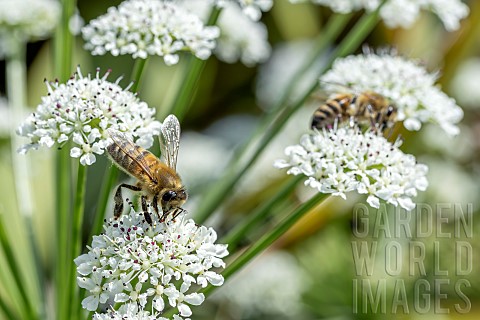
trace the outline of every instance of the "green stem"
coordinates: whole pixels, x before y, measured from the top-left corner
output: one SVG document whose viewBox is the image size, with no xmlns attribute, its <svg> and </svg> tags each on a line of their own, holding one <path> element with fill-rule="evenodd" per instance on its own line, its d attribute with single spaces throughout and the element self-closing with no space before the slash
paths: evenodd
<svg viewBox="0 0 480 320">
<path fill-rule="evenodd" d="M 70 31 L 69 25 L 70 19 L 74 14 L 76 6 L 76 0 L 61 0 L 62 6 L 62 15 L 59 23 L 56 29 L 55 34 L 54 50 L 55 56 L 55 73 L 61 82 L 68 80 L 72 71 L 72 56 L 74 43 L 74 39 Z"/>
<path fill-rule="evenodd" d="M 56 319 L 68 319 L 67 310 L 71 301 L 68 301 L 68 265 L 67 261 L 68 257 L 69 231 L 69 220 L 71 199 L 70 160 L 68 144 L 57 153 L 56 160 L 56 228 L 57 234 L 56 249 L 57 253 L 56 257 L 55 270 L 56 302 Z M 69 30 L 69 22 L 71 17 L 74 13 L 76 6 L 76 0 L 61 0 L 62 6 L 62 14 L 60 22 L 55 30 L 54 46 L 55 76 L 62 82 L 68 80 L 72 71 L 73 37 Z"/>
<path fill-rule="evenodd" d="M 283 187 L 271 198 L 261 206 L 259 207 L 245 219 L 234 227 L 230 232 L 219 241 L 219 243 L 226 243 L 230 252 L 233 252 L 236 248 L 240 240 L 243 239 L 248 232 L 266 218 L 267 216 L 278 203 L 286 198 L 304 177 L 303 175 L 295 176 L 285 183 Z"/>
<path fill-rule="evenodd" d="M 3 217 L 0 217 L 0 245 L 3 252 L 5 256 L 10 270 L 10 274 L 12 275 L 19 292 L 22 299 L 23 300 L 21 304 L 25 307 L 25 312 L 29 320 L 30 319 L 39 319 L 39 318 L 35 311 L 31 301 L 28 296 L 24 283 L 20 277 L 20 267 L 17 262 L 10 243 L 9 243 L 4 224 Z"/>
<path fill-rule="evenodd" d="M 286 88 L 277 101 L 263 118 L 257 129 L 250 139 L 250 143 L 246 143 L 235 151 L 235 156 L 233 157 L 236 161 L 231 165 L 237 166 L 242 158 L 241 156 L 251 145 L 252 141 L 257 141 L 259 138 L 273 121 L 276 115 L 284 106 L 291 96 L 298 83 L 300 83 L 303 76 L 316 62 L 324 53 L 325 49 L 337 38 L 351 18 L 353 14 L 336 14 L 329 19 L 323 31 L 315 40 L 315 45 L 313 49 L 292 76 Z"/>
<path fill-rule="evenodd" d="M 39 305 L 40 309 L 44 312 L 44 303 L 39 302 L 44 295 L 43 269 L 37 243 L 35 237 L 32 219 L 34 211 L 33 197 L 30 184 L 32 180 L 30 172 L 30 165 L 26 156 L 18 154 L 17 149 L 21 146 L 22 142 L 19 136 L 12 129 L 11 136 L 11 148 L 12 164 L 18 209 L 23 219 L 23 222 L 27 229 L 27 233 L 30 246 L 26 252 L 31 254 L 34 259 L 34 263 L 32 272 L 36 277 L 38 288 L 37 297 L 35 305 Z M 17 124 L 21 123 L 25 114 L 27 113 L 26 102 L 26 56 L 25 54 L 26 44 L 12 39 L 10 45 L 10 49 L 12 54 L 7 56 L 6 64 L 8 99 L 13 112 L 13 121 Z"/>
<path fill-rule="evenodd" d="M 182 121 L 195 94 L 195 91 L 201 74 L 206 64 L 206 60 L 201 60 L 193 56 L 189 58 L 187 68 L 187 72 L 183 80 L 180 88 L 170 112 L 176 115 L 180 122 Z"/>
<path fill-rule="evenodd" d="M 298 207 L 275 227 L 275 228 L 255 242 L 251 247 L 226 268 L 222 274 L 226 280 L 239 270 L 255 257 L 266 249 L 288 230 L 302 217 L 308 212 L 328 197 L 326 194 L 318 193 L 309 200 Z M 211 286 L 200 291 L 207 295 L 216 287 Z"/>
<path fill-rule="evenodd" d="M 193 56 L 192 55 L 189 59 L 185 74 L 177 93 L 176 98 L 172 105 L 169 109 L 169 113 L 175 114 L 180 122 L 184 118 L 193 99 L 202 71 L 206 64 L 206 60 L 201 60 Z M 219 17 L 221 10 L 220 8 L 214 7 L 208 20 L 207 25 L 214 25 Z"/>
<path fill-rule="evenodd" d="M 112 190 L 115 183 L 117 179 L 119 171 L 115 165 L 111 165 L 109 170 L 107 171 L 103 180 L 103 183 L 99 201 L 97 206 L 94 223 L 92 229 L 90 236 L 90 240 L 94 235 L 99 235 L 102 231 L 106 209 L 109 199 L 110 195 L 110 191 Z"/>
<path fill-rule="evenodd" d="M 135 93 L 136 92 L 137 92 L 144 69 L 147 62 L 148 58 L 146 59 L 136 59 L 134 66 L 133 75 L 133 80 L 132 78 L 133 83 L 130 90 Z"/>
<path fill-rule="evenodd" d="M 71 170 L 70 163 L 69 148 L 67 143 L 62 149 L 57 152 L 56 161 L 56 229 L 57 235 L 56 248 L 57 252 L 55 277 L 56 283 L 56 305 L 57 319 L 64 319 L 61 317 L 67 313 L 66 309 L 68 305 L 67 298 L 67 287 L 68 282 L 66 278 L 67 274 L 67 262 L 68 245 L 70 241 L 68 231 L 70 230 L 69 226 L 71 225 L 69 217 L 71 210 L 70 202 L 71 196 L 70 171 Z"/>
<path fill-rule="evenodd" d="M 263 133 L 259 141 L 255 136 L 250 140 L 247 147 L 243 148 L 243 155 L 247 154 L 249 158 L 244 160 L 239 155 L 240 160 L 235 162 L 221 181 L 217 182 L 213 188 L 205 195 L 197 211 L 196 221 L 201 224 L 212 214 L 218 205 L 230 192 L 230 191 L 261 154 L 269 143 L 283 127 L 292 114 L 301 107 L 308 98 L 319 86 L 319 82 L 315 81 L 309 89 L 295 102 L 280 108 L 280 112 L 274 116 L 272 121 L 262 121 L 262 128 L 257 131 Z M 358 46 L 374 28 L 378 21 L 378 10 L 370 14 L 364 16 L 360 19 L 343 40 L 330 58 L 327 64 L 321 71 L 319 76 L 326 70 L 330 68 L 336 58 L 347 55 L 355 50 Z"/>
<path fill-rule="evenodd" d="M 283 107 L 285 103 L 289 99 L 297 85 L 305 74 L 324 53 L 326 48 L 334 41 L 344 29 L 347 24 L 350 20 L 353 14 L 336 14 L 329 19 L 325 28 L 315 41 L 315 48 L 312 50 L 299 68 L 291 78 L 287 87 L 276 104 L 272 108 L 270 115 L 272 115 Z M 268 124 L 272 120 L 270 117 L 266 117 L 265 123 Z"/>
<path fill-rule="evenodd" d="M 18 317 L 18 315 L 14 314 L 13 310 L 8 306 L 4 300 L 0 297 L 0 310 L 7 318 L 8 319 L 17 319 Z"/>
<path fill-rule="evenodd" d="M 76 284 L 76 266 L 73 260 L 80 255 L 82 248 L 82 230 L 85 202 L 87 170 L 87 166 L 82 165 L 78 163 L 77 181 L 75 195 L 73 214 L 72 220 L 71 245 L 68 258 L 65 263 L 69 266 L 68 281 L 68 288 L 70 296 L 70 301 L 67 314 L 69 319 L 78 316 L 71 311 L 76 310 L 79 303 L 79 290 Z"/>
</svg>

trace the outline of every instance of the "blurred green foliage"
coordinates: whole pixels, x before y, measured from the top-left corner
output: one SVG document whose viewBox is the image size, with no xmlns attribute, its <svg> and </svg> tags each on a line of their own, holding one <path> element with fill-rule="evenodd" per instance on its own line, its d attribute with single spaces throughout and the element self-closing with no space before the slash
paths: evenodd
<svg viewBox="0 0 480 320">
<path fill-rule="evenodd" d="M 473 251 L 473 271 L 464 277 L 472 285 L 464 290 L 472 304 L 471 311 L 464 316 L 453 311 L 446 315 L 436 315 L 432 312 L 421 315 L 410 309 L 409 313 L 353 312 L 354 283 L 368 277 L 357 277 L 352 252 L 352 243 L 361 241 L 353 236 L 351 227 L 358 223 L 352 214 L 354 203 L 336 199 L 316 209 L 279 241 L 273 250 L 286 250 L 292 254 L 309 280 L 302 298 L 303 319 L 389 319 L 393 318 L 416 319 L 475 319 L 479 317 L 480 285 L 478 278 L 480 250 L 477 239 L 479 235 L 478 202 L 473 208 L 474 233 L 470 241 Z M 410 30 L 390 30 L 380 24 L 367 40 L 368 46 L 394 46 L 402 54 L 422 60 L 430 70 L 442 70 L 441 84 L 447 93 L 457 67 L 468 58 L 480 56 L 480 1 L 470 1 L 471 13 L 458 32 L 447 33 L 433 15 L 423 15 Z M 263 112 L 256 103 L 255 86 L 260 67 L 248 68 L 239 63 L 230 65 L 212 58 L 207 62 L 192 106 L 184 121 L 183 130 L 203 132 L 211 125 L 230 116 L 249 115 L 241 126 L 251 128 Z M 51 264 L 55 238 L 53 220 L 53 155 L 55 150 L 44 150 L 26 155 L 33 167 L 33 189 L 35 193 L 35 230 L 42 260 L 48 275 L 52 275 Z M 322 32 L 322 28 L 331 14 L 330 10 L 309 4 L 293 5 L 284 0 L 278 0 L 271 11 L 261 20 L 268 26 L 270 42 L 273 48 L 280 43 L 313 37 Z M 26 251 L 25 228 L 19 222 L 15 200 L 19 197 L 14 192 L 8 142 L 8 137 L 0 140 L 0 175 L 2 179 L 0 186 L 0 213 L 8 223 L 10 236 L 15 239 L 15 253 L 22 262 L 20 271 L 27 283 L 33 283 L 30 266 L 34 263 Z M 173 99 L 185 66 L 183 58 L 175 67 L 166 67 L 159 57 L 151 57 L 148 62 L 139 93 L 140 97 L 158 110 L 159 115 Z M 277 190 L 282 178 L 265 179 L 257 178 L 248 182 L 263 184 L 260 188 L 244 184 L 232 192 L 232 197 L 225 207 L 228 214 L 221 223 L 219 232 L 226 230 Z M 32 109 L 46 92 L 43 79 L 54 79 L 51 40 L 29 46 L 28 65 L 28 102 Z M 128 86 L 134 62 L 129 56 L 114 57 L 108 56 L 92 57 L 82 49 L 82 39 L 78 36 L 73 61 L 81 66 L 83 72 L 95 72 L 95 68 L 100 68 L 102 73 L 111 68 L 110 81 L 123 75 L 122 86 Z M 87 200 L 83 242 L 87 242 L 103 174 L 111 163 L 104 157 L 97 157 L 98 163 L 88 171 Z M 428 248 L 425 259 L 427 276 L 410 275 L 395 277 L 378 273 L 374 275 L 387 281 L 387 297 L 392 297 L 395 279 L 404 279 L 408 303 L 412 305 L 414 282 L 425 278 L 433 287 L 435 263 L 432 242 L 438 239 L 422 239 Z M 467 158 L 462 159 L 460 167 L 467 174 L 478 178 L 479 170 L 480 101 L 475 109 L 466 110 L 464 121 L 476 143 L 470 147 L 474 149 Z M 429 141 L 420 140 L 421 133 L 403 133 L 405 140 L 404 151 L 441 160 L 451 159 L 450 155 L 432 149 Z M 286 315 L 264 314 L 246 318 L 235 318 L 223 309 L 223 301 L 219 299 L 205 306 L 194 319 L 283 319 Z M 87 21 L 105 12 L 107 8 L 121 2 L 84 0 L 78 3 L 80 14 Z M 449 238 L 439 240 L 441 261 L 446 263 L 455 262 L 454 242 Z M 441 303 L 444 308 L 462 302 L 451 285 L 445 290 L 449 298 Z M 7 296 L 4 288 L 12 287 L 11 276 L 2 272 L 0 274 L 0 297 Z M 417 239 L 403 236 L 394 239 L 405 247 Z M 384 247 L 389 240 L 370 236 L 365 239 L 369 244 L 376 241 Z M 292 196 L 285 200 L 285 207 L 296 205 L 302 197 Z M 444 232 L 454 232 L 455 220 L 451 219 L 444 226 Z M 247 138 L 250 132 L 238 130 L 236 143 Z M 451 284 L 455 283 L 454 264 L 447 267 Z M 385 262 L 384 250 L 378 250 L 377 261 Z M 446 179 L 443 184 L 461 191 L 462 185 L 452 185 Z M 15 295 L 5 299 L 18 308 Z M 4 256 L 0 251 L 0 270 L 4 270 Z M 210 161 L 223 163 L 226 159 L 218 158 Z M 425 197 L 424 202 L 434 205 L 429 198 Z M 306 131 L 307 127 L 298 129 L 299 133 Z M 387 310 L 392 309 L 389 301 Z M 388 213 L 392 220 L 394 213 Z M 431 185 L 432 190 L 439 185 Z"/>
</svg>

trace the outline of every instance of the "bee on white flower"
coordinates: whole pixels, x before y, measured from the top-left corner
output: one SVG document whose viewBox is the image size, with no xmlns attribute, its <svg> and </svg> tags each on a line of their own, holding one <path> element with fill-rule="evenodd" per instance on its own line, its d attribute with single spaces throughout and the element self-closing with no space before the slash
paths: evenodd
<svg viewBox="0 0 480 320">
<path fill-rule="evenodd" d="M 463 111 L 454 100 L 441 91 L 436 84 L 437 74 L 432 74 L 419 64 L 394 53 L 385 52 L 380 54 L 370 53 L 349 56 L 337 59 L 330 70 L 320 77 L 320 83 L 324 92 L 333 95 L 344 93 L 347 87 L 353 93 L 371 91 L 384 97 L 394 104 L 397 110 L 396 121 L 403 121 L 404 127 L 409 130 L 419 130 L 423 123 L 431 122 L 438 125 L 451 136 L 460 133 L 457 125 L 463 117 Z"/>
<path fill-rule="evenodd" d="M 119 309 L 106 314 L 125 316 L 132 312 L 143 315 L 137 319 L 153 319 L 151 314 L 144 311 L 146 304 L 151 303 L 153 312 L 162 313 L 167 305 L 177 309 L 176 320 L 191 316 L 192 312 L 189 306 L 203 304 L 204 295 L 196 291 L 200 287 L 205 287 L 209 284 L 220 287 L 225 279 L 211 268 L 224 268 L 225 264 L 222 259 L 229 254 L 226 245 L 216 244 L 217 235 L 214 229 L 196 225 L 192 219 L 186 219 L 184 213 L 175 218 L 164 223 L 159 221 L 157 216 L 152 214 L 153 224 L 149 224 L 142 213 L 137 213 L 133 209 L 129 215 L 124 215 L 117 219 L 109 219 L 104 226 L 104 233 L 94 237 L 88 252 L 75 259 L 78 275 L 77 282 L 79 286 L 87 290 L 87 296 L 82 302 L 82 306 L 89 311 L 96 311 L 100 306 L 113 308 L 109 303 Z M 111 319 L 100 314 L 94 319 Z"/>
</svg>

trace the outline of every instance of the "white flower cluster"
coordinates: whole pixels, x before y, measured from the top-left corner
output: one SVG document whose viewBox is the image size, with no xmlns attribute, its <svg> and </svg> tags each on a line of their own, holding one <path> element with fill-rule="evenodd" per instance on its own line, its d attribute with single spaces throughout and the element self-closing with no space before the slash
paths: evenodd
<svg viewBox="0 0 480 320">
<path fill-rule="evenodd" d="M 48 36 L 54 28 L 59 20 L 61 9 L 60 2 L 53 0 L 0 0 L 0 55 L 10 54 L 9 50 L 11 45 L 12 38 L 26 42 L 32 40 L 42 39 Z"/>
<path fill-rule="evenodd" d="M 278 168 L 290 168 L 286 173 L 296 175 L 303 174 L 308 177 L 305 184 L 323 193 L 331 194 L 346 199 L 346 193 L 353 191 L 369 195 L 367 201 L 372 207 L 379 208 L 381 198 L 391 204 L 410 210 L 416 206 L 411 198 L 416 196 L 418 190 L 422 191 L 426 190 L 428 183 L 426 177 L 428 166 L 417 164 L 414 156 L 405 154 L 398 148 L 399 142 L 392 144 L 381 135 L 371 131 L 363 133 L 356 128 L 345 127 L 334 130 L 315 131 L 302 137 L 299 145 L 290 146 L 284 150 L 289 160 L 277 160 L 274 165 Z"/>
<path fill-rule="evenodd" d="M 81 165 L 92 165 L 96 160 L 95 154 L 103 154 L 109 139 L 106 129 L 111 128 L 123 132 L 129 136 L 136 139 L 136 143 L 146 148 L 153 145 L 153 136 L 160 134 L 161 123 L 153 119 L 156 110 L 148 107 L 145 102 L 140 101 L 134 93 L 120 87 L 117 83 L 107 82 L 108 72 L 101 78 L 97 69 L 96 77 L 92 79 L 90 75 L 83 77 L 78 67 L 76 74 L 64 84 L 46 82 L 48 89 L 48 95 L 43 97 L 35 112 L 30 115 L 20 126 L 17 130 L 17 134 L 29 138 L 30 142 L 19 149 L 19 153 L 25 153 L 30 149 L 38 149 L 38 147 L 45 147 L 49 148 L 56 144 L 61 147 L 71 140 L 74 146 L 70 150 L 70 155 L 75 158 L 80 158 Z"/>
<path fill-rule="evenodd" d="M 228 63 L 233 63 L 239 60 L 244 64 L 248 66 L 253 66 L 258 63 L 264 62 L 270 56 L 271 48 L 268 42 L 268 34 L 266 26 L 263 23 L 252 21 L 246 17 L 235 4 L 227 3 L 219 18 L 218 22 L 221 32 L 215 51 L 218 58 Z"/>
<path fill-rule="evenodd" d="M 128 54 L 135 58 L 141 58 L 145 59 L 150 55 L 162 56 L 167 65 L 172 65 L 177 63 L 179 59 L 178 53 L 182 51 L 190 51 L 197 57 L 204 60 L 208 58 L 215 46 L 215 40 L 219 35 L 219 29 L 214 26 L 205 26 L 197 15 L 188 12 L 175 3 L 152 0 L 128 0 L 121 3 L 118 8 L 114 7 L 109 8 L 106 14 L 95 19 L 81 30 L 86 43 L 84 47 L 95 55 L 103 55 L 108 52 L 115 56 Z"/>
<path fill-rule="evenodd" d="M 262 12 L 266 12 L 270 10 L 272 8 L 273 4 L 273 0 L 238 0 L 239 3 L 245 15 L 246 15 L 251 19 L 255 21 L 259 21 L 262 16 Z"/>
<path fill-rule="evenodd" d="M 411 27 L 416 20 L 422 10 L 430 11 L 437 15 L 442 21 L 447 31 L 452 31 L 457 30 L 460 26 L 459 21 L 467 16 L 469 12 L 469 7 L 460 0 L 387 0 L 380 10 L 380 15 L 385 24 L 390 28 L 394 28 L 398 27 L 407 28 Z M 364 9 L 370 12 L 376 10 L 383 0 L 311 0 L 313 3 L 330 7 L 333 11 L 341 13 L 348 13 L 359 10 Z M 291 3 L 304 2 L 297 0 L 290 0 Z"/>
<path fill-rule="evenodd" d="M 398 121 L 404 121 L 405 129 L 412 130 L 419 130 L 424 122 L 431 122 L 437 124 L 449 134 L 454 136 L 460 132 L 457 125 L 463 117 L 463 112 L 453 99 L 448 96 L 435 85 L 437 75 L 428 73 L 425 69 L 416 63 L 394 54 L 385 53 L 381 54 L 369 53 L 337 59 L 332 68 L 320 78 L 320 84 L 326 92 L 334 94 L 348 90 L 354 93 L 369 91 L 373 91 L 389 99 L 398 109 Z"/>
<path fill-rule="evenodd" d="M 139 313 L 144 316 L 132 319 L 149 319 L 164 310 L 167 303 L 179 311 L 175 318 L 188 317 L 193 313 L 188 305 L 201 305 L 204 300 L 204 295 L 193 290 L 192 284 L 201 287 L 206 287 L 208 283 L 218 287 L 224 283 L 223 277 L 211 269 L 226 266 L 222 259 L 229 254 L 226 245 L 215 244 L 217 237 L 216 232 L 211 228 L 196 225 L 192 219 L 186 220 L 183 214 L 164 223 L 160 223 L 156 215 L 152 213 L 153 222 L 152 226 L 145 221 L 143 214 L 133 211 L 128 215 L 123 215 L 117 220 L 111 219 L 104 224 L 105 233 L 94 237 L 88 252 L 75 259 L 79 276 L 77 280 L 79 286 L 87 290 L 88 295 L 82 302 L 82 306 L 89 311 L 96 311 L 100 303 L 116 307 L 125 306 L 114 313 L 124 316 L 130 313 Z M 149 306 L 152 310 L 151 315 L 144 310 Z M 107 317 L 97 315 L 97 319 L 111 319 Z"/>
<path fill-rule="evenodd" d="M 247 17 L 236 3 L 228 2 L 222 4 L 223 8 L 216 25 L 220 28 L 220 36 L 217 40 L 217 45 L 214 52 L 217 57 L 221 60 L 228 63 L 234 63 L 239 60 L 244 64 L 248 66 L 254 66 L 255 64 L 264 62 L 270 56 L 271 48 L 268 42 L 268 32 L 266 26 L 261 22 L 253 21 Z M 182 1 L 182 5 L 189 11 L 198 15 L 205 21 L 208 17 L 210 5 L 208 0 L 198 0 L 196 1 Z"/>
<path fill-rule="evenodd" d="M 213 0 L 214 4 L 218 7 L 224 8 L 227 4 L 231 4 L 232 2 L 236 2 L 241 8 L 243 13 L 250 19 L 254 21 L 258 21 L 262 16 L 262 12 L 268 12 L 272 8 L 273 4 L 273 0 L 237 0 L 233 1 L 227 0 Z"/>
<path fill-rule="evenodd" d="M 113 310 L 115 309 L 110 310 L 106 313 L 95 313 L 93 316 L 93 320 L 127 320 L 125 319 L 132 320 L 166 320 L 166 318 L 159 316 L 159 314 L 155 312 L 151 314 L 147 311 L 143 310 L 135 303 L 125 304 L 120 306 L 118 310 Z"/>
</svg>

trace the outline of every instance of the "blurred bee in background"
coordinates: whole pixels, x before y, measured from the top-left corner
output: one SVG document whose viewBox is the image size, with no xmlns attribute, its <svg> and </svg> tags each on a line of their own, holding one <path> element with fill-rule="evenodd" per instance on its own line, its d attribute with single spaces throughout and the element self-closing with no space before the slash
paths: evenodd
<svg viewBox="0 0 480 320">
<path fill-rule="evenodd" d="M 114 215 L 117 219 L 123 212 L 123 206 L 122 187 L 135 191 L 143 193 L 141 197 L 141 203 L 145 218 L 148 223 L 152 225 L 152 220 L 148 211 L 147 201 L 151 203 L 158 216 L 159 214 L 158 202 L 160 201 L 162 209 L 162 215 L 160 221 L 165 221 L 165 218 L 171 213 L 176 216 L 184 210 L 181 207 L 187 199 L 187 193 L 179 176 L 176 171 L 177 157 L 179 148 L 180 130 L 180 125 L 177 118 L 170 114 L 165 120 L 162 126 L 162 133 L 160 141 L 161 153 L 165 161 L 163 162 L 150 152 L 134 143 L 124 134 L 115 130 L 109 129 L 108 132 L 113 142 L 107 148 L 108 153 L 112 161 L 122 170 L 139 181 L 135 185 L 131 185 L 123 183 L 117 187 L 114 198 L 115 204 L 114 211 Z"/>
<path fill-rule="evenodd" d="M 344 122 L 349 120 L 351 126 L 355 123 L 365 124 L 366 123 L 370 124 L 373 130 L 382 132 L 385 128 L 390 128 L 395 124 L 397 113 L 397 108 L 390 103 L 388 99 L 381 95 L 372 91 L 365 91 L 361 93 L 347 93 L 337 94 L 326 100 L 324 104 L 320 105 L 313 115 L 311 127 L 313 129 L 333 128 L 335 124 Z"/>
</svg>

